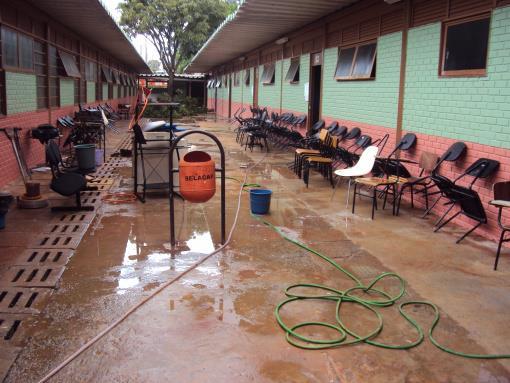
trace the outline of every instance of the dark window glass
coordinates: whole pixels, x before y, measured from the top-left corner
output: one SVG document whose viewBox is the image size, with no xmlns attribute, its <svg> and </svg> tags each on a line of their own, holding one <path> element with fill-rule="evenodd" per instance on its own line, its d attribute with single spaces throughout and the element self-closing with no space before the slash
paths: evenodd
<svg viewBox="0 0 510 383">
<path fill-rule="evenodd" d="M 59 54 L 66 76 L 80 78 L 81 76 L 80 72 L 76 63 L 76 58 L 72 55 L 65 52 L 59 50 Z"/>
<path fill-rule="evenodd" d="M 48 69 L 49 75 L 48 81 L 49 93 L 49 105 L 52 107 L 58 107 L 60 102 L 59 97 L 59 61 L 57 49 L 53 46 L 49 44 L 48 51 L 48 57 L 49 65 Z"/>
<path fill-rule="evenodd" d="M 110 68 L 107 67 L 103 65 L 101 68 L 102 76 L 102 80 L 106 82 L 110 83 L 113 81 L 112 78 L 112 74 Z"/>
<path fill-rule="evenodd" d="M 3 62 L 5 66 L 18 67 L 18 48 L 17 33 L 9 29 L 2 27 L 2 48 Z"/>
<path fill-rule="evenodd" d="M 268 64 L 264 66 L 264 69 L 262 77 L 262 83 L 267 85 L 272 84 L 274 84 L 275 80 L 275 63 L 271 63 L 273 64 Z"/>
<path fill-rule="evenodd" d="M 446 33 L 446 38 L 444 54 L 444 71 L 471 70 L 482 70 L 486 68 L 490 18 L 483 19 L 447 26 Z"/>
<path fill-rule="evenodd" d="M 245 85 L 248 86 L 250 85 L 250 69 L 248 69 L 247 71 L 246 69 L 245 76 Z"/>
<path fill-rule="evenodd" d="M 285 81 L 294 82 L 299 82 L 299 78 L 300 60 L 299 58 L 294 58 L 291 60 L 291 64 L 288 71 L 286 75 Z"/>
<path fill-rule="evenodd" d="M 375 59 L 376 45 L 375 43 L 371 44 L 365 45 L 358 47 L 352 72 L 352 77 L 360 77 L 362 78 L 371 77 L 374 60 Z"/>
<path fill-rule="evenodd" d="M 343 78 L 348 77 L 351 75 L 352 64 L 356 50 L 356 47 L 351 47 L 353 48 L 341 49 L 340 50 L 335 76 L 335 77 L 339 78 Z"/>
<path fill-rule="evenodd" d="M 24 69 L 33 70 L 34 65 L 33 64 L 33 39 L 24 35 L 19 34 L 19 50 L 20 64 L 20 68 Z"/>
<path fill-rule="evenodd" d="M 113 99 L 113 83 L 109 83 L 108 86 L 108 99 Z"/>
</svg>

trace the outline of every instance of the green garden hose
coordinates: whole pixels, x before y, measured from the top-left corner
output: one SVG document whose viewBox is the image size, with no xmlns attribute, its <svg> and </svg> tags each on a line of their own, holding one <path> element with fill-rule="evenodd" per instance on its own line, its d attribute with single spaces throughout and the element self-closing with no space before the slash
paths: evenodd
<svg viewBox="0 0 510 383">
<path fill-rule="evenodd" d="M 440 320 L 439 308 L 434 304 L 426 301 L 411 301 L 400 303 L 398 308 L 400 314 L 411 326 L 417 333 L 416 339 L 410 343 L 395 345 L 378 342 L 374 340 L 383 328 L 383 318 L 376 308 L 392 306 L 397 303 L 406 292 L 404 279 L 395 273 L 387 272 L 381 274 L 371 281 L 368 285 L 364 285 L 357 277 L 330 258 L 310 248 L 303 243 L 289 237 L 276 226 L 256 215 L 252 214 L 252 216 L 276 232 L 285 240 L 321 258 L 353 281 L 356 285 L 344 291 L 318 284 L 308 283 L 293 284 L 285 289 L 286 299 L 277 305 L 274 312 L 277 322 L 285 332 L 288 343 L 299 348 L 311 350 L 332 348 L 360 343 L 364 343 L 387 349 L 403 350 L 415 347 L 422 343 L 425 337 L 422 327 L 403 309 L 408 305 L 424 305 L 433 309 L 434 319 L 428 333 L 428 337 L 434 346 L 447 353 L 461 357 L 477 359 L 493 359 L 510 358 L 510 354 L 474 354 L 457 351 L 443 346 L 433 337 L 433 333 Z M 293 302 L 308 300 L 336 302 L 336 323 L 318 322 L 302 322 L 289 327 L 283 320 L 280 314 L 281 309 L 286 305 Z M 340 312 L 343 301 L 356 304 L 369 311 L 377 319 L 378 325 L 363 334 L 358 334 L 343 323 Z M 321 327 L 334 330 L 339 334 L 335 339 L 314 339 L 300 334 L 297 330 L 308 326 Z M 391 278 L 397 281 L 399 289 L 398 294 L 392 296 L 383 290 L 377 289 L 376 286 L 382 279 Z M 296 294 L 291 291 L 297 288 L 317 289 L 317 295 Z M 361 292 L 378 296 L 380 299 L 365 299 L 352 294 L 356 292 Z M 352 338 L 347 338 L 348 334 Z"/>
</svg>

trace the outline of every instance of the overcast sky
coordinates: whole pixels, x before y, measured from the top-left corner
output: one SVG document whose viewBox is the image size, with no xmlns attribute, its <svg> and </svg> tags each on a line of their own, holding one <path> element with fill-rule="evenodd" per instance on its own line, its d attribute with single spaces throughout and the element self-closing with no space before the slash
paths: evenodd
<svg viewBox="0 0 510 383">
<path fill-rule="evenodd" d="M 132 40 L 133 44 L 142 57 L 147 60 L 155 59 L 159 60 L 159 56 L 156 50 L 152 44 L 148 40 L 141 36 L 136 37 L 138 38 Z M 120 12 L 117 8 L 118 4 L 123 0 L 102 0 L 102 2 L 106 8 L 118 23 L 120 19 Z"/>
</svg>

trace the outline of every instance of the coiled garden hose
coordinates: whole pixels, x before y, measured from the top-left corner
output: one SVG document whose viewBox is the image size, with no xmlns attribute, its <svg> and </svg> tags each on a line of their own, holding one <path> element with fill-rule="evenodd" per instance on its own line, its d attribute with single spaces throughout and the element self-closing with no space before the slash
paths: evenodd
<svg viewBox="0 0 510 383">
<path fill-rule="evenodd" d="M 466 358 L 479 359 L 497 359 L 510 358 L 510 354 L 478 354 L 466 353 L 451 349 L 441 344 L 434 338 L 433 333 L 440 320 L 439 308 L 433 303 L 425 301 L 409 301 L 400 303 L 398 309 L 400 314 L 411 326 L 417 333 L 416 339 L 409 343 L 395 345 L 378 342 L 374 340 L 383 328 L 383 318 L 376 308 L 392 306 L 397 303 L 406 291 L 405 280 L 396 273 L 388 272 L 383 273 L 375 278 L 367 285 L 363 284 L 360 279 L 327 256 L 288 236 L 279 228 L 259 216 L 252 214 L 253 217 L 279 234 L 282 238 L 327 262 L 354 282 L 354 286 L 343 291 L 323 285 L 311 283 L 302 283 L 291 285 L 285 289 L 286 299 L 277 305 L 274 312 L 277 322 L 285 332 L 287 342 L 296 347 L 309 350 L 326 349 L 363 343 L 387 349 L 402 350 L 413 348 L 421 344 L 425 337 L 423 328 L 405 311 L 405 307 L 411 305 L 422 305 L 432 308 L 434 314 L 434 318 L 427 335 L 433 345 L 441 350 L 450 354 Z M 336 303 L 335 323 L 319 322 L 303 322 L 290 326 L 284 322 L 280 313 L 283 307 L 293 302 L 306 300 L 325 301 Z M 343 321 L 340 312 L 343 301 L 359 305 L 374 315 L 378 323 L 374 328 L 368 329 L 366 333 L 360 334 L 347 327 Z M 330 339 L 316 339 L 302 335 L 296 330 L 314 326 L 337 331 L 338 337 Z M 375 286 L 385 278 L 392 278 L 398 282 L 399 292 L 393 296 Z M 293 289 L 304 288 L 317 290 L 317 295 L 309 295 L 294 293 Z M 378 296 L 380 299 L 367 299 L 354 295 L 355 291 Z M 352 338 L 347 338 L 348 334 Z"/>
</svg>

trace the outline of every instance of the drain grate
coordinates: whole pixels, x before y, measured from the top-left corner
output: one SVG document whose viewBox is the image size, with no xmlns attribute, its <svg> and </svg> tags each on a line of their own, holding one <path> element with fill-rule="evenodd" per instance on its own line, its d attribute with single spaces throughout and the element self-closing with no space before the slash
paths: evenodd
<svg viewBox="0 0 510 383">
<path fill-rule="evenodd" d="M 27 314 L 0 314 L 0 349 L 2 349 L 8 345 L 21 345 L 23 337 L 22 336 L 22 322 L 27 318 Z"/>
<path fill-rule="evenodd" d="M 14 266 L 9 269 L 3 279 L 8 286 L 21 287 L 42 287 L 55 288 L 57 285 L 61 276 L 64 271 L 64 267 L 42 266 L 30 266 Z"/>
<path fill-rule="evenodd" d="M 34 248 L 68 249 L 75 249 L 78 247 L 81 237 L 80 235 L 58 234 L 44 234 L 39 237 L 35 239 L 29 247 Z"/>
<path fill-rule="evenodd" d="M 97 197 L 85 197 L 81 199 L 83 205 L 94 206 L 100 205 L 102 201 L 101 202 L 101 198 Z"/>
<path fill-rule="evenodd" d="M 18 259 L 14 261 L 15 265 L 47 266 L 64 266 L 68 262 L 70 258 L 74 253 L 74 251 L 69 249 L 26 249 Z"/>
<path fill-rule="evenodd" d="M 85 233 L 89 225 L 88 223 L 50 223 L 43 231 L 43 233 L 55 234 L 59 234 L 61 235 L 65 234 L 74 235 L 80 235 Z"/>
<path fill-rule="evenodd" d="M 108 190 L 113 186 L 110 184 L 106 185 L 97 185 L 97 190 L 100 191 L 106 191 Z"/>
<path fill-rule="evenodd" d="M 64 214 L 59 218 L 55 221 L 58 223 L 91 223 L 95 217 L 95 213 L 67 213 L 69 214 Z"/>
<path fill-rule="evenodd" d="M 16 288 L 0 287 L 0 313 L 27 314 L 35 314 L 39 313 L 52 290 L 51 289 L 23 288 Z"/>
<path fill-rule="evenodd" d="M 101 197 L 101 191 L 84 191 L 80 193 L 81 197 Z"/>
</svg>

